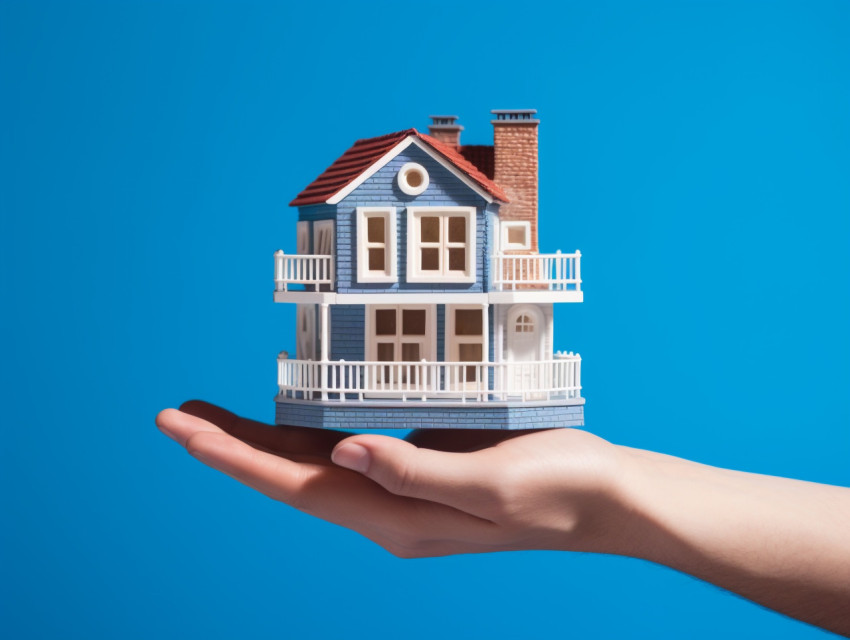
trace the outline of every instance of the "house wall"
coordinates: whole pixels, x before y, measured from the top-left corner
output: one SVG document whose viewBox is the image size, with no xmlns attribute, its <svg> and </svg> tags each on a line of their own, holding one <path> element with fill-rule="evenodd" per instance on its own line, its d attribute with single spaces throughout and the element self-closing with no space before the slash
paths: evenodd
<svg viewBox="0 0 850 640">
<path fill-rule="evenodd" d="M 336 205 L 337 233 L 336 257 L 337 275 L 337 291 L 341 293 L 368 293 L 405 291 L 436 292 L 451 291 L 482 292 L 489 275 L 489 255 L 492 244 L 492 221 L 497 205 L 486 206 L 488 202 L 418 147 L 411 145 Z M 474 283 L 407 283 L 407 206 L 467 206 L 476 208 L 476 254 Z M 398 283 L 357 283 L 356 210 L 357 206 L 396 206 Z M 402 192 L 397 183 L 396 176 L 400 168 L 407 162 L 415 162 L 424 166 L 429 175 L 429 187 L 419 196 L 410 196 Z M 316 215 L 306 211 L 317 207 L 302 207 L 298 219 L 307 219 L 304 215 Z"/>
</svg>

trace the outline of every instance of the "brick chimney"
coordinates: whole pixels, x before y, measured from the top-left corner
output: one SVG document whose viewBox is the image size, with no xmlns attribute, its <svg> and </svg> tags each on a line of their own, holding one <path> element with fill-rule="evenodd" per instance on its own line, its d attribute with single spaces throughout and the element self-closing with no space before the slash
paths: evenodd
<svg viewBox="0 0 850 640">
<path fill-rule="evenodd" d="M 458 116 L 439 116 L 434 115 L 430 116 L 432 122 L 429 126 L 429 135 L 441 142 L 452 146 L 459 150 L 460 144 L 460 133 L 463 129 L 462 125 L 457 124 Z"/>
<path fill-rule="evenodd" d="M 539 120 L 535 118 L 536 109 L 521 109 L 519 110 L 491 110 L 496 118 L 491 121 L 494 127 L 494 158 L 495 162 L 494 181 L 504 189 L 510 201 L 500 206 L 499 215 L 500 221 L 530 221 L 530 253 L 538 253 L 538 232 L 537 228 L 538 208 L 538 128 Z"/>
</svg>

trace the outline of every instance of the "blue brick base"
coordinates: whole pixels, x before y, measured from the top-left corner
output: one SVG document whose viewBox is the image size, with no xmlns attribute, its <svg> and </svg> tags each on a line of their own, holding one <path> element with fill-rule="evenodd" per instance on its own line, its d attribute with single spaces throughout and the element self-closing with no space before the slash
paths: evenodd
<svg viewBox="0 0 850 640">
<path fill-rule="evenodd" d="M 410 403 L 403 406 L 387 404 L 376 406 L 360 406 L 354 403 L 329 403 L 276 401 L 276 424 L 298 426 L 337 429 L 412 429 L 429 428 L 502 429 L 511 430 L 562 427 L 578 427 L 584 425 L 584 413 L 583 400 L 579 401 L 583 404 L 563 405 L 524 405 L 516 402 L 501 406 L 481 405 L 469 407 Z"/>
</svg>

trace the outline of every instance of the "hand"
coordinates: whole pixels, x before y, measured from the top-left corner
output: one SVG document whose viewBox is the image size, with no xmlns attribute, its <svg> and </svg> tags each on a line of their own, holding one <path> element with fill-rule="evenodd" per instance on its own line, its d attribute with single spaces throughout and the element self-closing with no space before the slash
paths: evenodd
<svg viewBox="0 0 850 640">
<path fill-rule="evenodd" d="M 267 425 L 242 418 L 207 403 L 195 401 L 159 413 L 156 425 L 198 459 L 265 494 L 305 512 L 355 530 L 400 557 L 419 557 L 518 549 L 558 549 L 623 553 L 623 525 L 628 513 L 619 490 L 626 458 L 617 447 L 588 433 L 573 429 L 516 432 L 469 430 L 434 430 L 413 432 L 406 440 L 380 435 L 355 435 L 319 429 Z"/>
</svg>

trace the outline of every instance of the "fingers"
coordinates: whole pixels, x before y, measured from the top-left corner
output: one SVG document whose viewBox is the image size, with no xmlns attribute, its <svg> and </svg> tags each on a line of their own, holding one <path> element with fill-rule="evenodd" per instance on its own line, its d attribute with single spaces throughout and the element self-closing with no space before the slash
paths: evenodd
<svg viewBox="0 0 850 640">
<path fill-rule="evenodd" d="M 494 469 L 486 467 L 487 461 L 482 455 L 474 453 L 450 453 L 421 448 L 403 440 L 385 436 L 363 434 L 351 437 L 339 443 L 332 453 L 332 460 L 335 464 L 358 472 L 375 481 L 391 493 L 445 504 L 470 513 L 480 513 L 480 501 L 487 492 L 488 479 L 494 475 Z"/>
<path fill-rule="evenodd" d="M 214 424 L 206 420 L 175 409 L 165 409 L 158 414 L 155 420 L 157 427 L 166 435 L 185 447 L 189 438 L 196 433 L 202 431 L 213 433 L 223 433 L 221 429 Z"/>
<path fill-rule="evenodd" d="M 255 449 L 228 434 L 199 430 L 187 440 L 187 450 L 197 459 L 272 498 L 286 503 L 310 514 L 355 530 L 374 540 L 397 555 L 408 557 L 454 553 L 463 545 L 480 549 L 504 544 L 504 535 L 494 524 L 444 505 L 392 495 L 367 478 L 330 465 L 314 463 L 298 463 Z"/>
<path fill-rule="evenodd" d="M 225 409 L 212 404 L 197 400 L 192 400 L 181 405 L 180 411 L 197 417 L 240 439 L 265 450 L 289 456 L 318 456 L 328 459 L 333 448 L 340 440 L 347 438 L 348 434 L 330 430 L 280 425 L 270 425 L 241 417 Z"/>
</svg>

